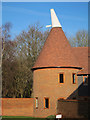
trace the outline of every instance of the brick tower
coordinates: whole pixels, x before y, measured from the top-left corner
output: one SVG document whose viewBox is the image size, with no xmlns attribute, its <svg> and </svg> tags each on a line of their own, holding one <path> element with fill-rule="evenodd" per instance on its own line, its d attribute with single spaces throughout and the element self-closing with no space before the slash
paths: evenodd
<svg viewBox="0 0 90 120">
<path fill-rule="evenodd" d="M 80 72 L 81 67 L 75 56 L 67 39 L 63 31 L 60 23 L 53 9 L 51 9 L 52 28 L 48 36 L 40 54 L 33 68 L 33 81 L 34 99 L 34 117 L 46 117 L 50 115 L 54 115 L 56 114 L 57 102 L 58 99 L 67 99 L 78 87 L 77 78 L 77 74 L 79 70 Z"/>
</svg>

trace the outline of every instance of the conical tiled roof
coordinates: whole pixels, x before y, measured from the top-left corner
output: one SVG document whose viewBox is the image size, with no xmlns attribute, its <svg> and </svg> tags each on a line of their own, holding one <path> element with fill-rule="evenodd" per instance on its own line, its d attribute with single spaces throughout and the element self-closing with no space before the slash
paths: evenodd
<svg viewBox="0 0 90 120">
<path fill-rule="evenodd" d="M 61 27 L 53 27 L 50 32 L 42 50 L 33 68 L 33 69 L 35 68 L 50 67 L 80 67 L 79 62 L 78 64 L 77 58 L 76 58 L 70 45 L 69 42 L 66 37 Z"/>
</svg>

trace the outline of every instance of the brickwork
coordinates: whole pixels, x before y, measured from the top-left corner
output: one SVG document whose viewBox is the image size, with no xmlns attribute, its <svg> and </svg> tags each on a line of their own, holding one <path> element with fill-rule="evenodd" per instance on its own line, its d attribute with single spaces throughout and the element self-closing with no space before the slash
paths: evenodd
<svg viewBox="0 0 90 120">
<path fill-rule="evenodd" d="M 63 118 L 84 118 L 88 117 L 88 104 L 89 106 L 88 101 L 76 101 L 68 100 L 70 101 L 62 100 L 58 100 L 57 103 L 57 114 L 62 114 L 63 116 Z"/>
<path fill-rule="evenodd" d="M 33 98 L 2 98 L 2 115 L 5 116 L 33 116 Z"/>
<path fill-rule="evenodd" d="M 73 84 L 72 81 L 72 73 L 77 73 L 78 71 L 78 69 L 66 68 L 68 69 L 60 68 L 48 68 L 50 69 L 45 69 L 35 70 L 34 72 L 34 76 L 33 80 L 34 80 L 33 86 L 34 94 L 34 116 L 37 117 L 47 117 L 47 116 L 56 114 L 57 102 L 58 99 L 64 97 L 64 99 L 65 99 L 73 93 L 78 87 L 78 83 L 76 80 L 76 84 Z M 49 109 L 44 109 L 44 97 L 45 97 L 49 98 L 50 104 Z M 58 77 L 60 73 L 64 73 L 64 83 L 61 83 L 61 84 L 58 82 L 59 78 L 60 77 Z M 35 108 L 35 97 L 38 97 L 38 109 Z"/>
<path fill-rule="evenodd" d="M 80 86 L 82 85 L 81 83 L 82 81 L 80 77 L 78 79 L 80 78 L 80 82 L 78 84 L 77 76 L 78 72 L 80 74 L 87 74 L 88 68 L 87 62 L 88 63 L 87 57 L 88 59 L 86 52 L 88 52 L 88 48 L 84 47 L 82 52 L 82 48 L 72 48 L 69 43 L 61 27 L 53 27 L 50 32 L 42 49 L 32 69 L 33 71 L 33 83 L 34 101 L 34 117 L 46 117 L 51 115 L 55 115 L 57 110 L 57 100 L 61 98 L 68 99 L 78 99 L 78 93 L 81 93 L 79 94 L 84 93 L 82 91 L 83 89 L 86 93 L 88 88 Z M 44 108 L 45 105 L 44 100 L 45 102 L 44 98 L 48 98 L 49 100 L 49 107 L 48 109 Z M 60 73 L 64 75 L 61 76 L 64 76 L 64 83 L 59 83 L 59 75 Z M 35 105 L 37 105 L 36 98 L 38 98 L 38 108 L 35 108 Z M 74 109 L 72 112 L 71 110 L 73 116 Z M 75 104 L 74 104 L 77 110 L 78 106 L 77 108 Z M 62 107 L 62 110 L 66 109 L 64 108 Z M 75 110 L 75 112 L 79 112 L 76 110 Z M 70 107 L 68 105 L 68 104 L 66 106 Z M 82 70 L 80 69 L 85 68 Z M 78 91 L 79 88 L 79 92 Z M 74 113 L 76 114 L 78 113 Z"/>
</svg>

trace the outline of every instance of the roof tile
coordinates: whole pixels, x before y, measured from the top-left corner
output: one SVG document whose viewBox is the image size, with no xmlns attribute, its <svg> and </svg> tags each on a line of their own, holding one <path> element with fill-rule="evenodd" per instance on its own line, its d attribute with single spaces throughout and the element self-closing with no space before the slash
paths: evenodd
<svg viewBox="0 0 90 120">
<path fill-rule="evenodd" d="M 36 62 L 33 68 L 44 67 L 57 67 L 55 66 L 60 67 L 81 67 L 74 53 L 70 44 L 69 43 L 69 42 L 66 37 L 62 29 L 63 28 L 56 27 L 58 28 L 52 28 L 44 45 L 38 58 L 36 61 Z"/>
<path fill-rule="evenodd" d="M 88 74 L 88 59 L 89 61 L 88 56 L 88 47 L 73 47 L 73 49 L 72 47 L 73 51 L 75 54 L 79 62 L 83 69 L 77 74 Z"/>
</svg>

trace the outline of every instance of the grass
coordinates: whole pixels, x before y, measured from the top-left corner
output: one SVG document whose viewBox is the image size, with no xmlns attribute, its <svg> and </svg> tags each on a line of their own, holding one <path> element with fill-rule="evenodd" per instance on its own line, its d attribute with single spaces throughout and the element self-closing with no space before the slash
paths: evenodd
<svg viewBox="0 0 90 120">
<path fill-rule="evenodd" d="M 46 118 L 37 118 L 26 116 L 2 116 L 2 120 L 21 120 L 19 119 L 24 120 L 58 120 L 54 118 L 52 118 L 56 116 L 49 116 Z M 63 118 L 60 120 L 87 120 L 89 119 L 77 118 L 79 119 L 71 118 L 72 119 L 68 118 Z"/>
<path fill-rule="evenodd" d="M 28 120 L 47 120 L 47 118 L 37 118 L 26 116 L 2 116 L 2 120 L 21 120 L 19 119 Z"/>
</svg>

